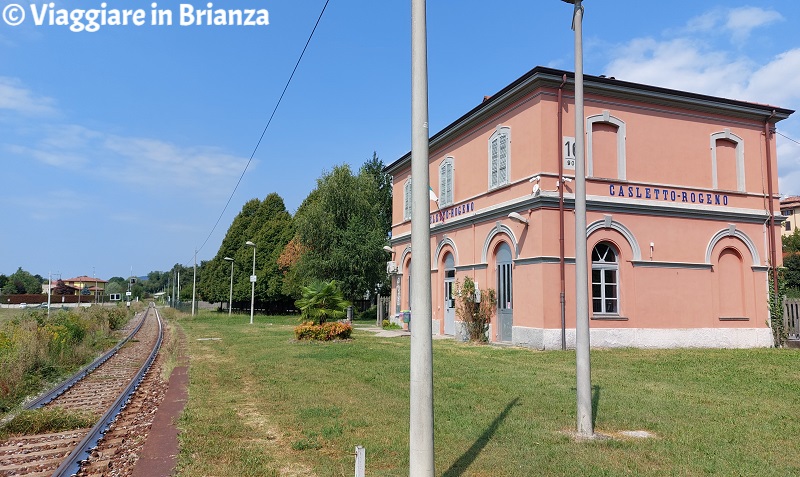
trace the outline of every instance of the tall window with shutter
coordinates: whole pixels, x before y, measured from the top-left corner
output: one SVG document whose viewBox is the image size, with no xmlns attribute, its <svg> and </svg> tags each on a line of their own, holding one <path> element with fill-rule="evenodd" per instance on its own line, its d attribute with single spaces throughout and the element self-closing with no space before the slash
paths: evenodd
<svg viewBox="0 0 800 477">
<path fill-rule="evenodd" d="M 454 182 L 454 157 L 448 157 L 440 164 L 439 175 L 439 207 L 444 207 L 450 205 L 454 202 L 453 186 Z"/>
<path fill-rule="evenodd" d="M 489 139 L 489 189 L 500 187 L 509 183 L 510 169 L 510 127 L 498 126 L 496 130 Z"/>
<path fill-rule="evenodd" d="M 411 178 L 408 178 L 404 186 L 404 205 L 403 220 L 410 220 L 412 212 L 412 183 Z"/>
</svg>

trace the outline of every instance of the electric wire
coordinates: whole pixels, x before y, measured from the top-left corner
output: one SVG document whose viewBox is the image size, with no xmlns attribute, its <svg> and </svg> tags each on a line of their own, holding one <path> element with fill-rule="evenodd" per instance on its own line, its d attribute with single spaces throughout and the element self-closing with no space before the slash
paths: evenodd
<svg viewBox="0 0 800 477">
<path fill-rule="evenodd" d="M 778 131 L 776 131 L 776 133 L 784 138 L 797 144 L 800 145 L 800 141 L 798 141 L 787 136 Z"/>
<path fill-rule="evenodd" d="M 250 165 L 270 125 L 273 120 L 280 105 L 289 87 L 303 57 L 325 12 L 330 0 L 326 0 L 313 28 L 312 29 L 306 42 L 275 106 L 243 170 L 234 188 L 214 225 L 202 244 L 196 251 L 190 261 L 195 259 L 197 252 L 203 249 L 210 239 L 228 208 Z"/>
</svg>

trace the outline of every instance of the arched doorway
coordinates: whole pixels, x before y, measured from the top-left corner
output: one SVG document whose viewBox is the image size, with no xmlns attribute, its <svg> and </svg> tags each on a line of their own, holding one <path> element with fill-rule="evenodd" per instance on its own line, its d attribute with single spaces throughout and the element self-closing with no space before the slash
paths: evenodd
<svg viewBox="0 0 800 477">
<path fill-rule="evenodd" d="M 512 341 L 513 311 L 513 303 L 512 254 L 511 249 L 507 243 L 503 242 L 498 247 L 496 252 L 497 274 L 497 283 L 498 331 L 497 335 L 499 341 L 508 342 Z"/>
<path fill-rule="evenodd" d="M 455 335 L 455 304 L 454 293 L 455 271 L 454 259 L 452 254 L 448 253 L 445 255 L 444 266 L 444 335 Z"/>
</svg>

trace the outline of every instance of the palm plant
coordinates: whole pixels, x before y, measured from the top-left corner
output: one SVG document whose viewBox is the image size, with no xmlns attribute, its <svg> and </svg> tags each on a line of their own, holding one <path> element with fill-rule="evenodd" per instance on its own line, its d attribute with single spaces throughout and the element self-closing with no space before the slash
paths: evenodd
<svg viewBox="0 0 800 477">
<path fill-rule="evenodd" d="M 308 286 L 302 287 L 302 297 L 295 302 L 296 306 L 301 310 L 304 319 L 312 321 L 316 324 L 322 324 L 329 320 L 341 319 L 346 316 L 346 310 L 350 303 L 345 300 L 337 282 L 334 280 L 327 282 L 316 280 Z"/>
</svg>

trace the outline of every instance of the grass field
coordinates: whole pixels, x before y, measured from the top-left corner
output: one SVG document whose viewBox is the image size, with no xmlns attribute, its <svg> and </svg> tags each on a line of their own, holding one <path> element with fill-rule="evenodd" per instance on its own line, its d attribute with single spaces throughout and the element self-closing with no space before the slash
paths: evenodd
<svg viewBox="0 0 800 477">
<path fill-rule="evenodd" d="M 615 438 L 576 443 L 567 433 L 575 428 L 574 352 L 542 352 L 513 348 L 469 345 L 448 340 L 434 340 L 434 356 L 436 476 L 493 476 L 742 475 L 777 476 L 800 475 L 800 423 L 800 354 L 795 350 L 593 350 L 592 373 L 596 430 Z M 190 398 L 181 420 L 180 476 L 353 475 L 354 446 L 366 447 L 367 476 L 408 476 L 409 338 L 378 338 L 368 331 L 356 331 L 351 341 L 335 343 L 294 343 L 292 329 L 296 318 L 256 318 L 255 325 L 248 325 L 249 317 L 203 314 L 178 321 L 187 334 L 190 359 Z M 619 432 L 628 430 L 646 430 L 655 436 L 648 439 L 623 438 Z"/>
</svg>

